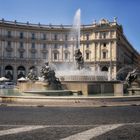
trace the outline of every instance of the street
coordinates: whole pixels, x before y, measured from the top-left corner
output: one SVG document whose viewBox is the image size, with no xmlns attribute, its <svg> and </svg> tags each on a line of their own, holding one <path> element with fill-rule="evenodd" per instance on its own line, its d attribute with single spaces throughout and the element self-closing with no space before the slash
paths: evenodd
<svg viewBox="0 0 140 140">
<path fill-rule="evenodd" d="M 6 106 L 0 105 L 0 140 L 58 140 L 114 140 L 140 140 L 140 106 L 133 106 L 111 107 L 26 107 Z"/>
</svg>

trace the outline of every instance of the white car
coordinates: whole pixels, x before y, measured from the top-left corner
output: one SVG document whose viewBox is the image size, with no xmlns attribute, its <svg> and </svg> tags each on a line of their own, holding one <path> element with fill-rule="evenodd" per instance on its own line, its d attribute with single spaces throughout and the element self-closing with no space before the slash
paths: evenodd
<svg viewBox="0 0 140 140">
<path fill-rule="evenodd" d="M 15 86 L 13 82 L 6 82 L 1 84 L 0 83 L 0 88 L 6 88 L 4 89 L 14 88 L 14 86 Z"/>
<path fill-rule="evenodd" d="M 4 84 L 0 84 L 0 89 L 6 88 L 6 85 Z"/>
<path fill-rule="evenodd" d="M 12 82 L 5 82 L 5 88 L 14 88 L 15 84 Z"/>
</svg>

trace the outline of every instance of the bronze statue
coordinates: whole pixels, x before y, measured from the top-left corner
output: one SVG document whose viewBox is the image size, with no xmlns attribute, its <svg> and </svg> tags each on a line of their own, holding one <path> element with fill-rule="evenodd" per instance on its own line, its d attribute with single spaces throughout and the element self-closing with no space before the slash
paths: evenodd
<svg viewBox="0 0 140 140">
<path fill-rule="evenodd" d="M 84 66 L 84 60 L 82 55 L 82 51 L 81 53 L 80 49 L 78 49 L 75 54 L 75 58 L 77 65 L 77 69 L 79 69 L 79 70 L 83 68 Z"/>
<path fill-rule="evenodd" d="M 48 82 L 48 84 L 50 88 L 51 89 L 55 89 L 59 90 L 62 89 L 61 83 L 59 79 L 59 77 L 58 79 L 55 75 L 55 71 L 50 68 L 52 67 L 50 67 L 48 62 L 44 63 L 46 64 L 41 68 L 41 75 L 44 79 L 44 81 Z"/>
<path fill-rule="evenodd" d="M 38 78 L 34 71 L 34 68 L 31 68 L 27 76 L 27 78 L 31 81 L 37 81 L 38 79 Z"/>
<path fill-rule="evenodd" d="M 127 76 L 126 77 L 126 82 L 128 86 L 130 86 L 132 82 L 136 80 L 137 78 L 137 68 L 133 70 L 134 71 L 129 72 Z"/>
</svg>

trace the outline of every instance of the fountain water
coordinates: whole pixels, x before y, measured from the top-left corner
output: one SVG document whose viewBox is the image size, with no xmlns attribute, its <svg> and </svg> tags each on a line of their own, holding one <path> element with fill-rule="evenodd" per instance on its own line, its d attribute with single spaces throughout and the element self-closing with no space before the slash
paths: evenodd
<svg viewBox="0 0 140 140">
<path fill-rule="evenodd" d="M 73 23 L 72 32 L 75 37 L 74 37 L 76 40 L 76 46 L 79 50 L 80 48 L 80 33 L 81 19 L 81 11 L 79 8 L 76 12 L 76 14 L 75 14 Z"/>
<path fill-rule="evenodd" d="M 69 34 L 69 39 L 74 38 L 73 43 L 75 46 L 74 45 L 75 54 L 75 58 L 76 64 L 74 63 L 71 65 L 76 65 L 76 69 L 75 67 L 67 68 L 67 65 L 65 64 L 61 64 L 61 66 L 59 66 L 59 70 L 56 70 L 56 75 L 61 79 L 59 80 L 66 81 L 107 81 L 108 79 L 108 74 L 107 72 L 95 71 L 87 69 L 84 65 L 84 60 L 82 54 L 82 52 L 80 50 L 80 36 L 81 20 L 81 11 L 82 10 L 78 9 L 75 14 L 72 28 Z"/>
</svg>

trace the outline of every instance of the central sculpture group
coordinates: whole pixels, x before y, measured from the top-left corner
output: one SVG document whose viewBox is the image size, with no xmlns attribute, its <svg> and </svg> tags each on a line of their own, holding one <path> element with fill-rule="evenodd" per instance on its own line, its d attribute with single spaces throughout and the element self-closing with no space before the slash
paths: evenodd
<svg viewBox="0 0 140 140">
<path fill-rule="evenodd" d="M 76 49 L 75 55 L 75 59 L 78 71 L 79 70 L 84 68 L 84 60 L 82 54 L 82 53 L 79 48 L 77 51 Z"/>
<path fill-rule="evenodd" d="M 42 67 L 40 71 L 41 72 L 41 76 L 44 80 L 44 82 L 46 82 L 48 86 L 48 89 L 59 90 L 63 89 L 62 86 L 61 81 L 60 83 L 59 77 L 58 79 L 55 75 L 55 73 L 54 69 L 53 69 L 49 66 L 49 62 L 46 62 Z M 78 50 L 75 51 L 75 56 L 74 54 L 75 58 L 76 64 L 76 69 L 80 70 L 84 68 L 84 60 L 81 52 L 79 48 Z M 38 76 L 35 73 L 34 68 L 32 68 L 28 74 L 27 77 L 30 81 L 36 81 L 38 80 Z"/>
</svg>

